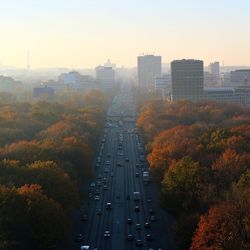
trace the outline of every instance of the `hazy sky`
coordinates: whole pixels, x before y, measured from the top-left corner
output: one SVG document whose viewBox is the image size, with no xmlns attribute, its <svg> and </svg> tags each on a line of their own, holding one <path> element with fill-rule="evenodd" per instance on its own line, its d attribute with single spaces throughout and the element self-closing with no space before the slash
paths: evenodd
<svg viewBox="0 0 250 250">
<path fill-rule="evenodd" d="M 132 66 L 136 65 L 136 56 L 142 53 L 154 53 L 162 56 L 164 62 L 169 62 L 174 59 L 187 58 L 203 59 L 206 64 L 214 60 L 224 61 L 225 65 L 239 64 L 244 65 L 250 65 L 250 0 L 0 0 L 0 62 L 5 65 L 25 67 L 27 50 L 30 50 L 32 67 L 51 67 L 55 66 L 78 67 L 93 67 L 104 62 L 108 57 L 119 65 Z"/>
</svg>

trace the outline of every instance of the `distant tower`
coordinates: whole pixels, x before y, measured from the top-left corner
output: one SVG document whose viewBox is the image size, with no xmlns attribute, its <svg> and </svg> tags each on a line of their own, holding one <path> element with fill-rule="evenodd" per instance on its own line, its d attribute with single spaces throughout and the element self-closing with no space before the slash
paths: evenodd
<svg viewBox="0 0 250 250">
<path fill-rule="evenodd" d="M 31 52 L 27 51 L 27 69 L 30 70 L 30 53 Z"/>
</svg>

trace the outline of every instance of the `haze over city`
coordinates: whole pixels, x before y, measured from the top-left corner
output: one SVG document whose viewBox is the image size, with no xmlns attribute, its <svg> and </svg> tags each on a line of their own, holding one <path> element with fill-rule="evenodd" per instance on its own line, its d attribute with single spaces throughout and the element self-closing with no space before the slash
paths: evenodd
<svg viewBox="0 0 250 250">
<path fill-rule="evenodd" d="M 114 0 L 69 0 L 54 1 L 12 0 L 10 1 L 1 1 L 0 16 L 1 43 L 0 52 L 0 61 L 2 65 L 21 67 L 26 67 L 26 55 L 29 50 L 32 68 L 51 67 L 56 67 L 92 68 L 110 58 L 119 65 L 124 65 L 128 67 L 136 66 L 136 56 L 142 53 L 162 55 L 163 62 L 169 62 L 174 59 L 191 58 L 203 59 L 206 64 L 212 61 L 219 61 L 227 65 L 250 65 L 250 40 L 249 17 L 250 2 L 246 0 L 209 0 L 135 0 L 120 1 Z"/>
<path fill-rule="evenodd" d="M 219 250 L 250 250 L 250 14 L 250 0 L 61 0 L 5 0 L 0 2 L 0 250 Z"/>
</svg>

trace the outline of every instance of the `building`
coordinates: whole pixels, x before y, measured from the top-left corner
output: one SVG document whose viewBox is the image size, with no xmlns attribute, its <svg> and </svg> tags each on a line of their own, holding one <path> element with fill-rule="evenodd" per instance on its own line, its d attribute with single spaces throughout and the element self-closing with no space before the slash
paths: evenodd
<svg viewBox="0 0 250 250">
<path fill-rule="evenodd" d="M 111 67 L 99 66 L 97 67 L 96 68 L 96 79 L 98 86 L 104 89 L 110 89 L 114 87 L 115 85 L 115 72 L 113 68 Z"/>
<path fill-rule="evenodd" d="M 172 86 L 172 94 L 173 98 L 178 98 L 178 96 L 193 95 L 191 96 L 200 95 L 203 93 L 204 84 L 203 67 L 203 61 L 190 59 L 188 60 L 184 59 L 182 60 L 176 60 L 172 62 L 171 63 Z"/>
<path fill-rule="evenodd" d="M 204 81 L 203 72 L 203 62 L 196 60 L 181 60 L 179 61 L 174 61 L 171 63 L 172 81 L 172 86 L 171 101 L 185 100 L 198 101 L 203 101 L 214 100 L 223 103 L 231 103 L 250 106 L 250 91 L 245 88 L 220 87 L 208 88 L 204 88 L 203 81 Z"/>
<path fill-rule="evenodd" d="M 162 71 L 161 56 L 147 55 L 143 56 L 138 56 L 137 59 L 138 80 L 138 83 L 139 87 L 150 90 L 154 90 L 155 79 L 161 77 Z"/>
<path fill-rule="evenodd" d="M 103 64 L 104 67 L 112 67 L 112 69 L 116 70 L 116 68 L 117 68 L 115 63 L 111 63 L 111 61 L 109 58 L 106 63 Z"/>
<path fill-rule="evenodd" d="M 214 76 L 218 78 L 219 80 L 220 76 L 220 66 L 219 62 L 213 62 L 215 63 L 210 63 L 209 66 L 209 73 Z"/>
<path fill-rule="evenodd" d="M 205 71 L 204 74 L 204 87 L 217 87 L 221 86 L 221 83 L 220 78 L 219 78 L 216 76 L 207 71 Z"/>
<path fill-rule="evenodd" d="M 63 84 L 68 89 L 83 92 L 89 89 L 95 88 L 94 83 L 94 78 L 88 75 L 82 75 L 78 72 L 76 71 L 72 71 L 68 73 L 64 73 L 59 76 L 59 79 L 58 84 Z"/>
<path fill-rule="evenodd" d="M 45 86 L 40 86 L 42 87 L 37 87 L 33 89 L 33 97 L 35 100 L 52 101 L 54 100 L 54 94 L 55 96 L 54 88 Z"/>
<path fill-rule="evenodd" d="M 243 69 L 239 70 L 231 71 L 230 76 L 231 87 L 247 87 L 249 86 L 250 82 L 250 69 Z M 246 86 L 247 84 L 248 86 Z"/>
<path fill-rule="evenodd" d="M 171 75 L 169 74 L 165 74 L 160 77 L 155 78 L 155 90 L 156 92 L 164 90 L 167 91 L 165 90 L 170 90 L 171 88 Z"/>
</svg>

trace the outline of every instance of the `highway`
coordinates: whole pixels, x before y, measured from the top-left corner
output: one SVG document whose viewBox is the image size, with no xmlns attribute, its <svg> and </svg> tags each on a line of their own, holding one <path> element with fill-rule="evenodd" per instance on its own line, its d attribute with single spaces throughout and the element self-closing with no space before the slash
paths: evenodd
<svg viewBox="0 0 250 250">
<path fill-rule="evenodd" d="M 148 165 L 145 156 L 143 139 L 137 129 L 135 121 L 136 115 L 135 104 L 131 93 L 123 92 L 115 97 L 108 112 L 105 130 L 96 159 L 95 166 L 95 173 L 96 179 L 89 185 L 89 200 L 88 205 L 81 209 L 79 221 L 81 220 L 78 233 L 82 234 L 82 238 L 75 243 L 75 249 L 84 249 L 83 246 L 96 250 L 130 250 L 135 249 L 166 250 L 171 249 L 167 234 L 167 222 L 161 210 L 155 197 L 157 196 L 152 184 L 142 175 L 148 172 Z"/>
</svg>

